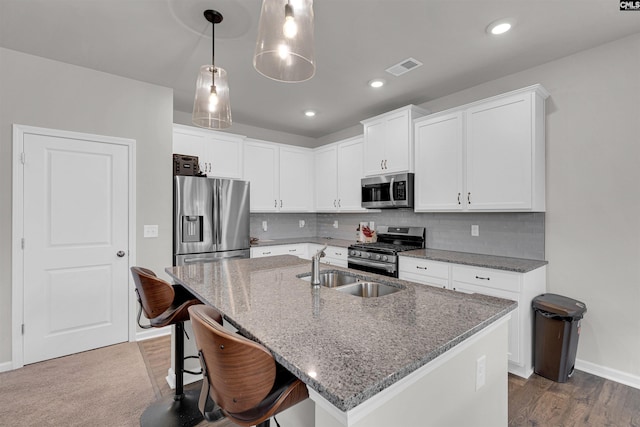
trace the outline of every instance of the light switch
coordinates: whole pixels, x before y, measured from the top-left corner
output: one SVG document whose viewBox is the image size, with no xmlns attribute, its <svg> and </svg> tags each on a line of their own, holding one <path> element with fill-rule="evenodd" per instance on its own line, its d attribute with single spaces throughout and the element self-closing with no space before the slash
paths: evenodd
<svg viewBox="0 0 640 427">
<path fill-rule="evenodd" d="M 157 238 L 159 234 L 159 230 L 158 225 L 144 225 L 144 238 Z"/>
<path fill-rule="evenodd" d="M 471 228 L 471 235 L 475 237 L 479 236 L 479 225 L 472 225 Z"/>
<path fill-rule="evenodd" d="M 268 229 L 267 221 L 262 221 L 262 228 L 264 232 L 265 230 L 265 233 Z"/>
</svg>

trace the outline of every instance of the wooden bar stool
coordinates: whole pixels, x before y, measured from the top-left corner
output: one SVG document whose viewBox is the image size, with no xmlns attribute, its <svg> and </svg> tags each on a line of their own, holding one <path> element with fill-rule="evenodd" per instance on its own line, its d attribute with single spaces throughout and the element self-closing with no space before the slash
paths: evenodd
<svg viewBox="0 0 640 427">
<path fill-rule="evenodd" d="M 176 385 L 174 395 L 152 403 L 142 414 L 140 420 L 141 426 L 158 427 L 184 427 L 193 426 L 202 421 L 203 417 L 198 407 L 199 394 L 198 390 L 183 391 L 184 355 L 184 321 L 189 320 L 188 307 L 202 303 L 183 287 L 179 285 L 172 285 L 165 281 L 158 278 L 153 271 L 140 267 L 130 267 L 135 284 L 137 297 L 140 305 L 137 317 L 138 325 L 145 329 L 175 325 L 175 340 L 174 344 Z M 149 321 L 149 325 L 139 324 L 142 312 Z"/>
<path fill-rule="evenodd" d="M 209 421 L 209 414 L 215 414 L 220 411 L 231 421 L 241 426 L 269 427 L 269 418 L 308 398 L 308 391 L 305 384 L 276 362 L 270 352 L 263 346 L 240 335 L 234 333 L 222 327 L 220 313 L 212 307 L 204 305 L 197 305 L 188 308 L 204 375 L 200 399 L 200 408 Z M 220 407 L 206 413 L 204 407 L 208 396 Z"/>
</svg>

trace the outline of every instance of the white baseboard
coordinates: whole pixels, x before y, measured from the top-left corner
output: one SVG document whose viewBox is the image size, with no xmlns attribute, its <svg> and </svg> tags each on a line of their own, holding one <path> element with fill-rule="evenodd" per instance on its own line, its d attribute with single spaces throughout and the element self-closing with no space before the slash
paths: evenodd
<svg viewBox="0 0 640 427">
<path fill-rule="evenodd" d="M 0 363 L 0 372 L 2 372 L 9 371 L 14 369 L 13 364 L 10 360 L 9 362 L 6 362 Z"/>
<path fill-rule="evenodd" d="M 606 367 L 582 360 L 576 358 L 575 369 L 582 371 L 601 377 L 638 389 L 640 389 L 640 376 L 633 375 L 625 372 Z"/>
<path fill-rule="evenodd" d="M 154 328 L 142 331 L 137 331 L 135 337 L 135 341 L 142 341 L 168 335 L 170 335 L 172 330 L 170 325 L 162 328 Z"/>
</svg>

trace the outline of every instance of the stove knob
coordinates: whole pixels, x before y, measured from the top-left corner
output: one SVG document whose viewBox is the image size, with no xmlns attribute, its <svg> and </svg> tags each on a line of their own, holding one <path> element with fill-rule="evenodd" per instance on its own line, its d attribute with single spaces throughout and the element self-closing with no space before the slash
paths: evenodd
<svg viewBox="0 0 640 427">
<path fill-rule="evenodd" d="M 355 256 L 356 255 L 356 251 L 355 250 L 351 250 L 349 254 L 352 256 Z"/>
<path fill-rule="evenodd" d="M 371 254 L 370 253 L 366 253 L 365 256 L 367 258 L 371 258 Z"/>
<path fill-rule="evenodd" d="M 375 257 L 376 260 L 380 260 L 381 258 L 380 254 L 376 254 Z"/>
<path fill-rule="evenodd" d="M 388 258 L 385 254 L 382 258 L 382 261 L 388 261 Z"/>
<path fill-rule="evenodd" d="M 355 254 L 356 256 L 360 257 L 361 256 L 361 252 L 360 251 L 356 251 Z"/>
</svg>

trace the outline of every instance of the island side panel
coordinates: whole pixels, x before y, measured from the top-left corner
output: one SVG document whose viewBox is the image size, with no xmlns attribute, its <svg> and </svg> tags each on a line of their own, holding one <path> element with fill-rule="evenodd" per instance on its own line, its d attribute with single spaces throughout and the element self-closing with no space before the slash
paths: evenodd
<svg viewBox="0 0 640 427">
<path fill-rule="evenodd" d="M 468 425 L 479 427 L 506 427 L 508 423 L 508 355 L 508 321 L 501 321 L 491 331 L 443 364 L 362 418 L 345 424 L 317 405 L 315 412 L 315 427 L 386 427 L 391 425 L 404 426 L 421 426 L 456 427 Z M 484 386 L 476 390 L 476 379 L 477 359 L 486 356 L 486 377 Z"/>
</svg>

